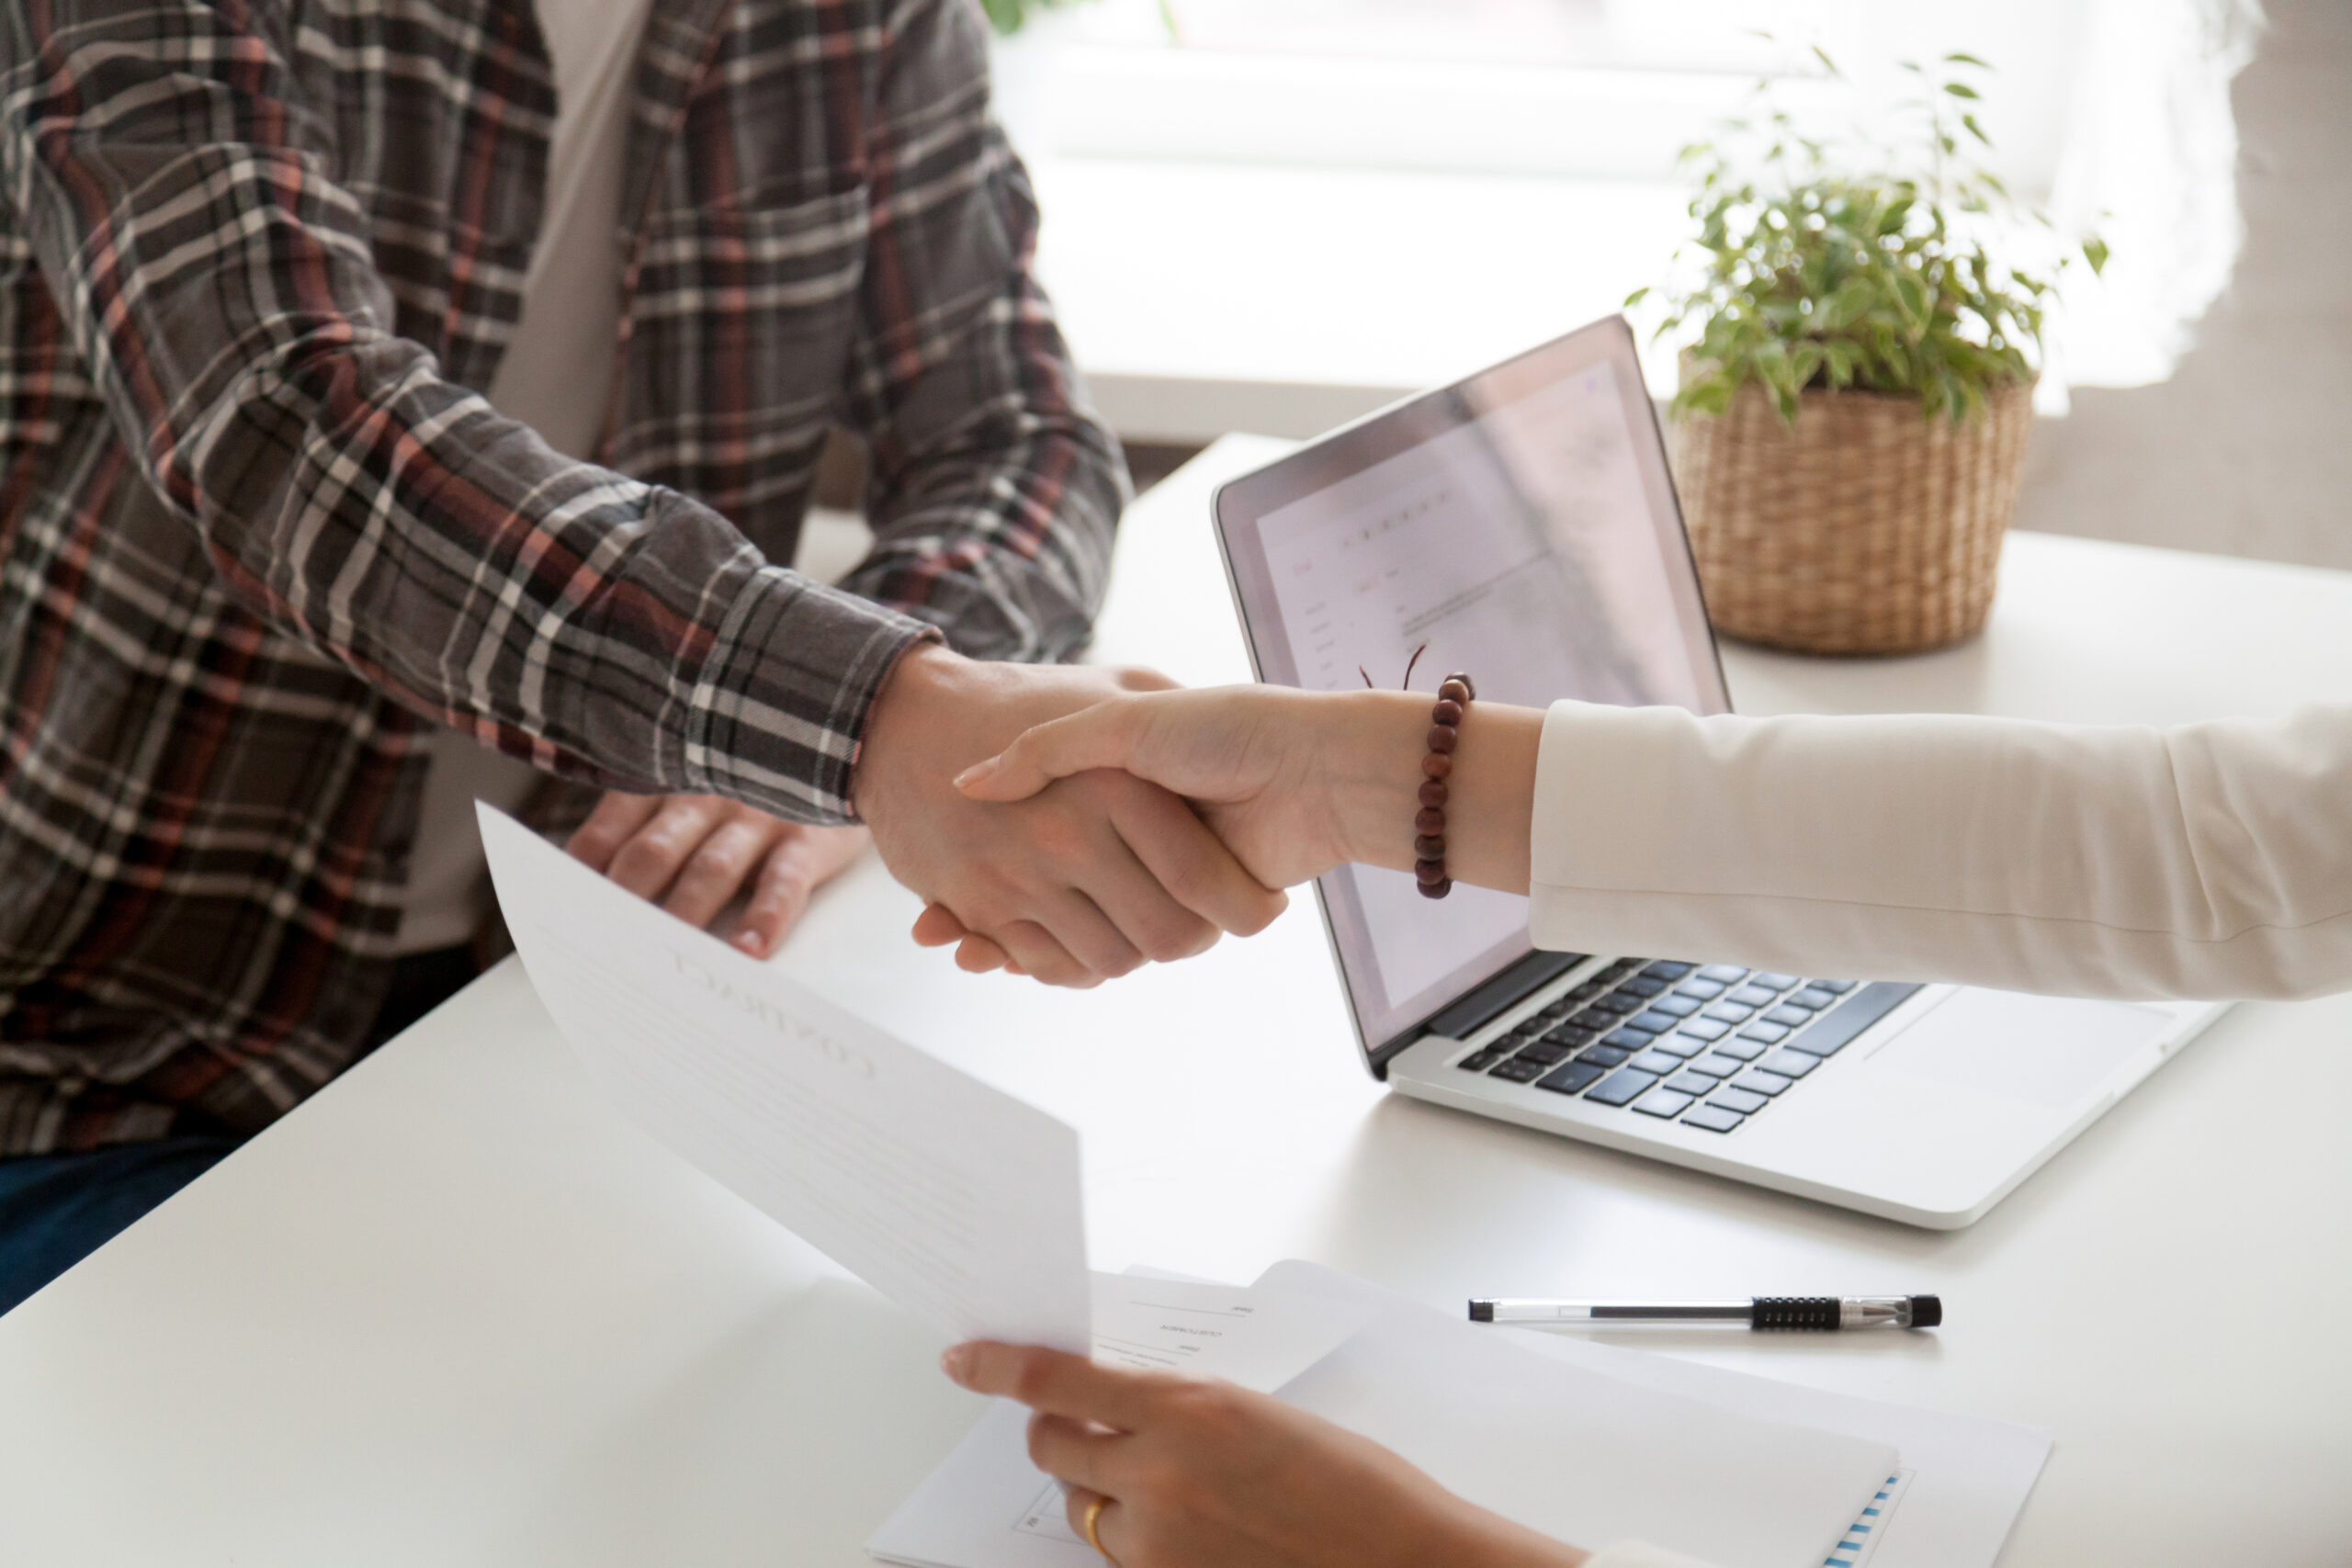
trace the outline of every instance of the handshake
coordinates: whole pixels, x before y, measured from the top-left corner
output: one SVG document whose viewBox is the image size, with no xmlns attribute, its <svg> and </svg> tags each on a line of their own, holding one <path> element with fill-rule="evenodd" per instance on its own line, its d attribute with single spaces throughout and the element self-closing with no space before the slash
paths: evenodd
<svg viewBox="0 0 2352 1568">
<path fill-rule="evenodd" d="M 1430 695 L 1397 692 L 1318 694 L 1260 685 L 1184 691 L 1150 671 L 978 662 L 929 644 L 907 653 L 872 707 L 854 765 L 853 795 L 865 828 L 807 828 L 715 796 L 609 795 L 571 840 L 571 852 L 595 869 L 697 926 L 741 907 L 731 941 L 763 957 L 796 920 L 816 886 L 852 863 L 870 834 L 891 874 L 927 900 L 913 934 L 924 946 L 954 945 L 966 970 L 1008 969 L 1056 986 L 1080 987 L 1204 952 L 1224 933 L 1255 934 L 1286 908 L 1283 889 L 1349 862 L 1410 870 L 1431 713 Z M 1446 815 L 1447 865 L 1454 878 L 1521 892 L 1526 888 L 1529 818 L 1541 713 L 1480 703 L 1463 719 Z"/>
<path fill-rule="evenodd" d="M 1204 952 L 1225 932 L 1254 935 L 1284 909 L 1284 888 L 1351 862 L 1410 870 L 1431 697 L 1399 692 L 1324 694 L 1263 686 L 1182 691 L 1152 671 L 978 663 L 928 646 L 907 656 L 875 705 L 854 769 L 854 799 L 890 872 L 928 901 L 913 934 L 925 946 L 956 945 L 958 964 L 972 972 L 1003 968 L 1054 985 L 1080 987 Z M 1529 800 L 1540 714 L 1512 724 L 1498 710 L 1464 721 L 1449 811 L 1449 860 L 1457 877 L 1524 890 Z"/>
</svg>

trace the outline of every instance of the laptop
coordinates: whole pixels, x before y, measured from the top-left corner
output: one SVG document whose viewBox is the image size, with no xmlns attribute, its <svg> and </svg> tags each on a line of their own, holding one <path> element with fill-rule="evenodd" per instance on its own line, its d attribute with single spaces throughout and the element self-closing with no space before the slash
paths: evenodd
<svg viewBox="0 0 2352 1568">
<path fill-rule="evenodd" d="M 1409 874 L 1351 865 L 1318 879 L 1318 900 L 1367 1067 L 1404 1095 L 1917 1225 L 1950 1230 L 1975 1221 L 2225 1010 L 2224 1004 L 2120 1003 L 1854 976 L 1759 972 L 1698 954 L 1554 953 L 1532 950 L 1525 897 L 1459 885 L 1443 902 L 1421 898 Z M 1214 502 L 1216 532 L 1258 679 L 1317 691 L 1396 684 L 1417 647 L 1425 687 L 1448 669 L 1474 671 L 1482 699 L 1540 707 L 1560 698 L 1724 713 L 1731 707 L 1657 422 L 1626 321 L 1611 317 L 1453 384 L 1388 407 L 1221 487 Z"/>
</svg>

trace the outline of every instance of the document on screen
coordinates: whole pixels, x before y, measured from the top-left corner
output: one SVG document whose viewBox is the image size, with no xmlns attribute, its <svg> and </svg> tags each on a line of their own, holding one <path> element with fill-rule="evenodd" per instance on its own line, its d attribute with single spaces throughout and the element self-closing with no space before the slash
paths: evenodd
<svg viewBox="0 0 2352 1568">
<path fill-rule="evenodd" d="M 957 1339 L 982 1337 L 1087 1352 L 1091 1340 L 1079 1146 L 1075 1129 L 840 1010 L 791 979 L 625 891 L 492 808 L 477 807 L 498 899 L 526 973 L 560 1032 L 624 1113 L 668 1146 L 909 1311 Z"/>
</svg>

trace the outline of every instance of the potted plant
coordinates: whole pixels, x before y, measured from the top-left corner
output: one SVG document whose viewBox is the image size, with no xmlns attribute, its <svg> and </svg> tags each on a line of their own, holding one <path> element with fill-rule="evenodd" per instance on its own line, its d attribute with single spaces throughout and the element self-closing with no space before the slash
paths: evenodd
<svg viewBox="0 0 2352 1568">
<path fill-rule="evenodd" d="M 1672 412 L 1676 476 L 1712 619 L 1726 635 L 1817 653 L 1897 653 L 1935 648 L 1973 634 L 1990 610 L 2002 535 L 2015 508 L 2047 302 L 2074 250 L 2049 237 L 2047 221 L 2021 210 L 1981 158 L 1989 142 L 1974 114 L 1981 60 L 1952 53 L 1933 72 L 1907 63 L 1921 86 L 1880 142 L 1834 145 L 1804 136 L 1761 86 L 1759 113 L 1726 122 L 1716 141 L 1684 150 L 1697 184 L 1689 208 L 1699 234 L 1681 253 L 1658 333 L 1689 335 Z M 2095 236 L 2078 248 L 2096 273 L 2106 253 Z"/>
</svg>

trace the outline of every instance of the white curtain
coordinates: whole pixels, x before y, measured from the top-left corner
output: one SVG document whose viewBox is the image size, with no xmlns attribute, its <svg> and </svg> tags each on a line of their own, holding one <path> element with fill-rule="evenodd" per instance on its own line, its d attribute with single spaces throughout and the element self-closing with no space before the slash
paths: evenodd
<svg viewBox="0 0 2352 1568">
<path fill-rule="evenodd" d="M 2251 60 L 2263 17 L 2256 0 L 2096 0 L 2079 55 L 2079 75 L 2052 197 L 2051 214 L 2061 233 L 2097 228 L 2114 256 L 2096 283 L 2080 267 L 2068 281 L 2044 385 L 2047 412 L 2062 411 L 2067 386 L 2131 387 L 2164 380 L 2193 340 L 2195 326 L 2228 284 L 2244 236 L 2235 185 L 2238 140 L 2230 95 L 2231 79 Z"/>
</svg>

